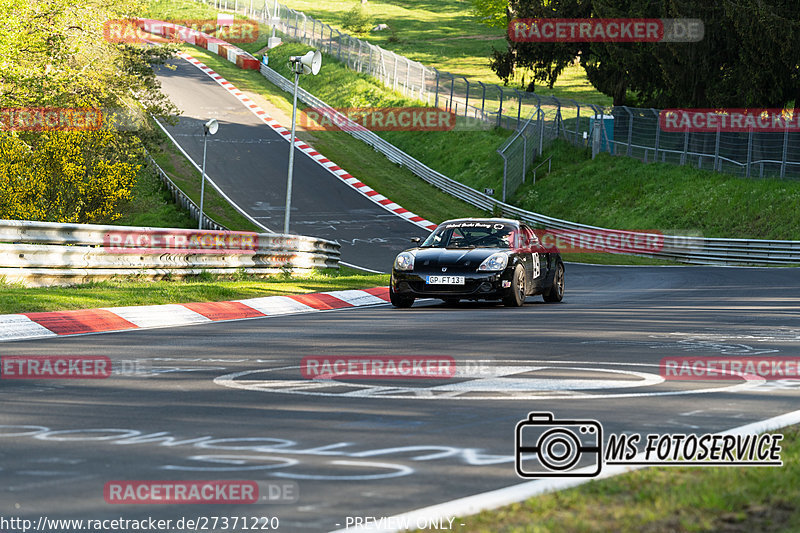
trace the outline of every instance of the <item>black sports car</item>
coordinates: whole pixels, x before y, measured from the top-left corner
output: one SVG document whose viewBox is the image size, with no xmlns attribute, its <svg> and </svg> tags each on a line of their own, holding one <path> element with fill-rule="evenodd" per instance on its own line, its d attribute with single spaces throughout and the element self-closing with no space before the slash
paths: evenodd
<svg viewBox="0 0 800 533">
<path fill-rule="evenodd" d="M 558 302 L 562 300 L 564 289 L 564 265 L 557 249 L 543 249 L 533 231 L 525 224 L 512 219 L 452 219 L 439 225 L 424 242 L 397 255 L 393 266 L 390 287 L 390 302 L 397 307 L 410 307 L 417 298 L 438 298 L 452 304 L 461 299 L 479 300 L 502 300 L 506 306 L 522 306 L 527 295 L 542 294 L 546 302 Z"/>
</svg>

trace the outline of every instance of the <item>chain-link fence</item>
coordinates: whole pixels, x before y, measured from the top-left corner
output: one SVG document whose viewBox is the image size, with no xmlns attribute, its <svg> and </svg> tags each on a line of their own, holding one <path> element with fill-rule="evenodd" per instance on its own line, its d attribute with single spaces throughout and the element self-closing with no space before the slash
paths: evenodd
<svg viewBox="0 0 800 533">
<path fill-rule="evenodd" d="M 715 132 L 666 131 L 661 128 L 659 121 L 660 110 L 617 106 L 610 111 L 613 127 L 606 128 L 614 137 L 608 140 L 613 154 L 633 157 L 645 162 L 659 161 L 728 173 L 744 177 L 757 177 L 800 178 L 800 132 L 787 128 L 783 131 L 764 131 L 732 132 L 719 129 Z"/>
<path fill-rule="evenodd" d="M 335 57 L 352 69 L 380 79 L 385 85 L 406 96 L 452 112 L 459 116 L 473 117 L 516 132 L 499 150 L 504 162 L 504 199 L 511 194 L 525 181 L 534 161 L 553 138 L 561 137 L 576 145 L 586 145 L 597 122 L 600 151 L 637 158 L 645 162 L 659 161 L 730 173 L 744 177 L 800 178 L 800 132 L 787 130 L 783 132 L 722 132 L 712 133 L 663 131 L 659 124 L 659 110 L 624 107 L 603 108 L 570 100 L 541 96 L 509 87 L 475 81 L 430 67 L 349 35 L 274 0 L 201 0 L 219 9 L 236 11 L 269 25 L 281 33 L 286 39 L 303 42 Z"/>
</svg>

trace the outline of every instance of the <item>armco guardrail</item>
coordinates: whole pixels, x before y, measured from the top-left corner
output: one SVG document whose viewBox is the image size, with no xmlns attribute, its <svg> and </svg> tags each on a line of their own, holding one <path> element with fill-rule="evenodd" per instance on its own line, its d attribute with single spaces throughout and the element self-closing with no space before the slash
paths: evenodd
<svg viewBox="0 0 800 533">
<path fill-rule="evenodd" d="M 188 211 L 192 219 L 198 220 L 200 214 L 200 210 L 196 203 L 177 186 L 168 175 L 156 162 L 148 153 L 146 159 L 148 165 L 156 174 L 168 190 L 177 204 L 182 208 Z M 203 228 L 223 231 L 229 229 L 217 222 L 203 213 Z"/>
<path fill-rule="evenodd" d="M 197 275 L 205 271 L 222 274 L 241 272 L 258 275 L 279 273 L 288 270 L 303 272 L 317 268 L 338 268 L 341 246 L 335 242 L 305 236 L 258 233 L 80 224 L 71 224 L 10 220 L 0 220 L 0 275 L 8 282 L 18 282 L 32 286 L 74 283 L 105 279 L 121 275 L 140 275 L 154 279 L 169 277 L 178 278 Z"/>
<path fill-rule="evenodd" d="M 340 122 L 349 126 L 345 130 L 352 136 L 368 144 L 395 163 L 404 166 L 420 178 L 459 199 L 487 211 L 522 220 L 538 227 L 584 231 L 615 231 L 554 218 L 532 212 L 504 203 L 435 171 L 372 132 L 356 124 L 304 89 L 298 87 L 298 98 L 309 106 L 325 109 L 329 113 L 334 114 Z M 668 235 L 663 237 L 663 246 L 659 252 L 636 254 L 693 264 L 733 264 L 740 265 L 763 264 L 800 264 L 800 241 L 728 239 Z M 268 80 L 283 90 L 289 92 L 293 91 L 293 83 L 262 63 L 260 71 Z"/>
</svg>

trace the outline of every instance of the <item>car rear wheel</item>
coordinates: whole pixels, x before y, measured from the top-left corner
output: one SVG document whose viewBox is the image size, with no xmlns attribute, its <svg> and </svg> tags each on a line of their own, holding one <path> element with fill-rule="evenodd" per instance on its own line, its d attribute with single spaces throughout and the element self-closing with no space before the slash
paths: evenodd
<svg viewBox="0 0 800 533">
<path fill-rule="evenodd" d="M 504 306 L 515 307 L 519 307 L 523 305 L 525 300 L 525 268 L 521 265 L 517 265 L 512 276 L 511 287 L 508 295 L 503 300 Z"/>
<path fill-rule="evenodd" d="M 391 304 L 395 307 L 402 308 L 408 308 L 412 306 L 415 300 L 414 296 L 403 296 L 396 294 L 390 286 L 390 300 Z"/>
<path fill-rule="evenodd" d="M 565 283 L 564 267 L 563 263 L 559 262 L 556 267 L 556 271 L 554 275 L 553 283 L 548 291 L 542 295 L 545 302 L 560 302 L 563 298 Z"/>
</svg>

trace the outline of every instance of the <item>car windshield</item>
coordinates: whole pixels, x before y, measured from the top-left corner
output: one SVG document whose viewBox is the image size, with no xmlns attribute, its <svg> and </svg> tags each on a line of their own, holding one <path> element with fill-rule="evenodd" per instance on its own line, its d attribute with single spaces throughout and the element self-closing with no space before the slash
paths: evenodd
<svg viewBox="0 0 800 533">
<path fill-rule="evenodd" d="M 513 242 L 514 226 L 504 223 L 499 223 L 475 221 L 461 221 L 459 222 L 443 223 L 422 243 L 421 247 L 444 248 L 472 248 L 477 247 L 510 248 Z"/>
</svg>

